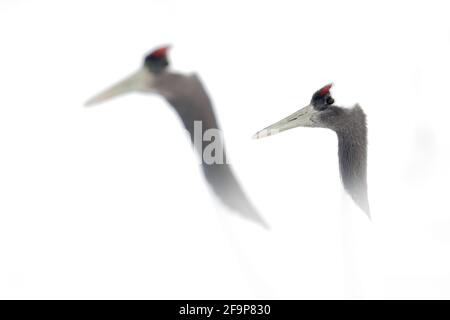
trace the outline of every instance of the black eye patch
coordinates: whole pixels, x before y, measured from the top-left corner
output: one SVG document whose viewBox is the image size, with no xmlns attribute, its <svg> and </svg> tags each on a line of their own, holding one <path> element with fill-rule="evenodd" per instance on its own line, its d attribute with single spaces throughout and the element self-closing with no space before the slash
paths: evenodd
<svg viewBox="0 0 450 320">
<path fill-rule="evenodd" d="M 335 102 L 333 98 L 331 96 L 327 98 L 326 103 L 329 105 L 331 105 Z"/>
</svg>

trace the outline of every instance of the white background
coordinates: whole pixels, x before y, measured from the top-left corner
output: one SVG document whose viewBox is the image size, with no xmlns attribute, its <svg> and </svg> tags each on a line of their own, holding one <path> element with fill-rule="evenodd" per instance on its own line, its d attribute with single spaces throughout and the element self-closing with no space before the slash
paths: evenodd
<svg viewBox="0 0 450 320">
<path fill-rule="evenodd" d="M 448 1 L 50 1 L 0 0 L 0 298 L 408 298 L 450 298 L 449 122 L 450 26 Z M 173 44 L 170 54 L 173 69 L 200 74 L 211 96 L 224 131 L 231 161 L 248 194 L 270 224 L 270 232 L 239 218 L 221 206 L 209 191 L 181 123 L 171 108 L 160 97 L 132 94 L 92 108 L 82 107 L 89 97 L 138 68 L 146 52 L 162 44 Z M 329 130 L 298 128 L 266 139 L 251 140 L 253 133 L 306 105 L 314 91 L 332 80 L 337 104 L 349 106 L 359 101 L 369 117 L 369 194 L 373 220 L 371 224 L 342 191 L 337 164 L 337 140 Z"/>
</svg>

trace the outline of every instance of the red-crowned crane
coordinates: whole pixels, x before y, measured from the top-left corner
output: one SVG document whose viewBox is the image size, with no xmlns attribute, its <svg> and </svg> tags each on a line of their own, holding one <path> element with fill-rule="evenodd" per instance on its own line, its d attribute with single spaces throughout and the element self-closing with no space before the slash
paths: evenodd
<svg viewBox="0 0 450 320">
<path fill-rule="evenodd" d="M 256 133 L 253 138 L 261 138 L 275 134 L 279 132 L 298 127 L 310 127 L 327 128 L 336 132 L 338 140 L 338 152 L 340 175 L 345 189 L 360 208 L 370 217 L 370 213 L 367 190 L 367 134 L 366 117 L 364 112 L 361 107 L 357 104 L 350 108 L 336 106 L 330 92 L 332 84 L 329 84 L 314 93 L 311 100 L 310 104 L 289 116 Z"/>
<path fill-rule="evenodd" d="M 203 141 L 195 141 L 196 122 L 201 123 L 201 138 L 208 129 L 219 129 L 218 122 L 210 99 L 197 74 L 183 74 L 171 71 L 167 54 L 169 47 L 160 47 L 146 56 L 142 67 L 136 72 L 124 80 L 95 96 L 86 103 L 87 106 L 96 104 L 123 94 L 132 92 L 155 93 L 162 96 L 173 107 L 180 117 L 186 129 L 190 134 L 191 140 L 200 156 L 205 177 L 214 192 L 227 207 L 239 213 L 241 216 L 267 226 L 253 205 L 248 199 L 235 176 L 231 167 L 227 162 L 223 139 L 216 136 L 215 145 L 223 155 L 221 163 L 206 161 L 203 156 L 205 148 L 209 145 Z"/>
</svg>

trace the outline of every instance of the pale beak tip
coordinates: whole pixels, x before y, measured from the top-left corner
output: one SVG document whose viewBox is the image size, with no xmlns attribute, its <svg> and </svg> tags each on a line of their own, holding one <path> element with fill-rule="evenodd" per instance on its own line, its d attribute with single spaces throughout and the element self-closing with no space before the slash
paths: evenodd
<svg viewBox="0 0 450 320">
<path fill-rule="evenodd" d="M 84 104 L 84 107 L 90 107 L 94 105 L 95 103 L 89 100 L 90 101 L 86 101 Z"/>
<path fill-rule="evenodd" d="M 97 96 L 95 96 L 87 100 L 84 104 L 85 107 L 90 107 L 101 103 L 106 99 L 102 99 L 104 98 Z"/>
<path fill-rule="evenodd" d="M 260 131 L 253 135 L 253 139 L 258 139 L 270 136 L 271 134 L 270 130 L 266 129 L 264 129 Z"/>
<path fill-rule="evenodd" d="M 84 104 L 85 107 L 89 107 L 94 105 L 98 103 L 98 98 L 96 97 L 91 97 L 91 98 L 87 100 Z"/>
</svg>

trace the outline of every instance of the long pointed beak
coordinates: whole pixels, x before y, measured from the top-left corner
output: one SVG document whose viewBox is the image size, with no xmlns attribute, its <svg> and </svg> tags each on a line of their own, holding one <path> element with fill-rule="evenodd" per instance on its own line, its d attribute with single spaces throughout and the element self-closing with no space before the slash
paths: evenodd
<svg viewBox="0 0 450 320">
<path fill-rule="evenodd" d="M 91 98 L 85 103 L 85 106 L 90 106 L 98 104 L 124 94 L 139 91 L 147 91 L 151 90 L 154 78 L 154 77 L 149 71 L 144 68 L 141 68 L 131 75 L 123 80 L 114 85 Z"/>
<path fill-rule="evenodd" d="M 305 107 L 285 118 L 271 125 L 256 133 L 252 138 L 257 139 L 273 135 L 283 131 L 297 127 L 310 127 L 314 126 L 314 122 L 310 119 L 316 112 L 311 104 Z"/>
</svg>

